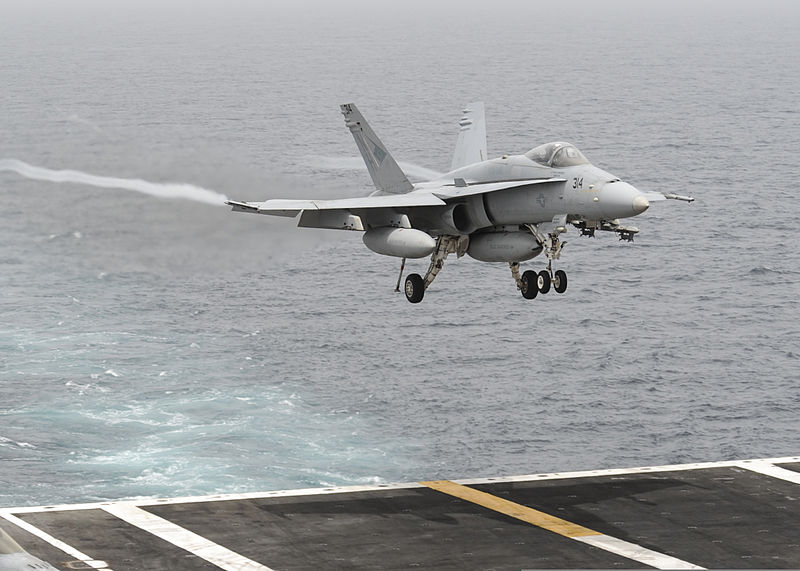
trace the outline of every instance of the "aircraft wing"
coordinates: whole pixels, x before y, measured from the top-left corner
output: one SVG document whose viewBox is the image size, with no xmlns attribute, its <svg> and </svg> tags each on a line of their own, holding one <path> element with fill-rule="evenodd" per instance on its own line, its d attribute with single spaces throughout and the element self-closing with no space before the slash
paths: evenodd
<svg viewBox="0 0 800 571">
<path fill-rule="evenodd" d="M 385 195 L 326 200 L 304 199 L 272 199 L 261 202 L 246 202 L 230 200 L 226 202 L 234 211 L 255 213 L 279 216 L 293 217 L 302 211 L 317 210 L 321 211 L 328 210 L 386 209 L 431 206 L 444 206 L 446 200 L 531 185 L 566 182 L 564 178 L 550 178 L 546 179 L 523 179 L 519 180 L 468 184 L 459 178 L 452 184 L 438 185 L 434 187 L 426 187 L 424 192 L 419 191 L 405 194 Z"/>
<path fill-rule="evenodd" d="M 510 189 L 525 186 L 552 183 L 562 183 L 567 180 L 563 178 L 549 178 L 545 179 L 524 179 L 509 181 L 478 183 L 467 183 L 458 178 L 454 184 L 446 185 L 437 188 L 427 189 L 434 195 L 444 200 L 462 197 L 493 192 L 500 190 Z"/>
<path fill-rule="evenodd" d="M 313 210 L 350 210 L 384 208 L 404 208 L 418 206 L 440 206 L 445 205 L 444 201 L 431 193 L 425 192 L 418 192 L 396 195 L 387 195 L 327 200 L 298 200 L 274 199 L 261 202 L 246 202 L 228 201 L 227 204 L 231 205 L 234 211 L 240 211 L 279 216 L 293 217 L 302 211 Z"/>
<path fill-rule="evenodd" d="M 294 217 L 301 213 L 298 226 L 303 227 L 354 230 L 365 230 L 364 216 L 379 225 L 411 227 L 407 217 L 395 210 L 412 207 L 441 206 L 446 204 L 443 200 L 428 192 L 414 192 L 414 193 L 325 200 L 297 200 L 275 199 L 259 202 L 248 202 L 226 201 L 235 211 L 289 217 Z"/>
<path fill-rule="evenodd" d="M 484 104 L 480 102 L 475 102 L 468 105 L 464 110 L 464 114 L 459 123 L 460 129 L 451 165 L 451 170 L 455 170 L 464 166 L 488 160 Z"/>
<path fill-rule="evenodd" d="M 300 200 L 288 199 L 273 199 L 261 202 L 245 202 L 229 200 L 225 203 L 232 206 L 234 211 L 255 213 L 279 216 L 293 217 L 303 211 L 382 209 L 434 206 L 445 206 L 445 200 L 531 185 L 566 182 L 564 178 L 549 178 L 547 179 L 524 179 L 520 180 L 469 184 L 459 179 L 452 184 L 440 185 L 433 187 L 426 187 L 424 192 L 419 191 L 405 194 L 386 195 L 324 200 L 304 199 Z"/>
</svg>

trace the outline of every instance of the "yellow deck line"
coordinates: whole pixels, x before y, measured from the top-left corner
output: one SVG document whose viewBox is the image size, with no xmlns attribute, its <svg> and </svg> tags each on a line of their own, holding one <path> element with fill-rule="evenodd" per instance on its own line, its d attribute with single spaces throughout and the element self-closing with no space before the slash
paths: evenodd
<svg viewBox="0 0 800 571">
<path fill-rule="evenodd" d="M 598 532 L 526 506 L 493 495 L 482 491 L 447 480 L 419 482 L 423 485 L 440 492 L 459 498 L 520 520 L 569 538 L 604 535 Z"/>
<path fill-rule="evenodd" d="M 420 484 L 429 488 L 490 509 L 560 535 L 633 560 L 658 569 L 702 569 L 704 568 L 677 558 L 647 549 L 643 547 L 590 529 L 537 510 L 452 481 L 442 480 L 420 482 Z"/>
</svg>

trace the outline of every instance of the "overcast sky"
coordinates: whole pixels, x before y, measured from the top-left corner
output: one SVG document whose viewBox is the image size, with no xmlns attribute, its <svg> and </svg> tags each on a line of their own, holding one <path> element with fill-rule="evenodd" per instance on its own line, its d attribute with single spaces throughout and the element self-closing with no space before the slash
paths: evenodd
<svg viewBox="0 0 800 571">
<path fill-rule="evenodd" d="M 738 0 L 576 0 L 563 1 L 543 0 L 413 0 L 391 1 L 363 0 L 130 0 L 0 0 L 0 14 L 5 18 L 23 15 L 99 15 L 112 12 L 120 13 L 135 12 L 144 14 L 177 16 L 248 13 L 275 17 L 330 18 L 345 19 L 349 16 L 366 15 L 389 18 L 404 15 L 413 15 L 421 18 L 450 16 L 458 18 L 473 14 L 477 16 L 491 14 L 512 19 L 523 15 L 527 17 L 552 17 L 578 11 L 590 11 L 599 15 L 611 10 L 633 10 L 657 14 L 667 12 L 679 12 L 690 16 L 694 13 L 749 11 L 791 10 L 796 14 L 799 2 L 792 0 L 761 0 L 757 2 Z M 553 20 L 554 26 L 569 26 L 562 20 Z"/>
</svg>

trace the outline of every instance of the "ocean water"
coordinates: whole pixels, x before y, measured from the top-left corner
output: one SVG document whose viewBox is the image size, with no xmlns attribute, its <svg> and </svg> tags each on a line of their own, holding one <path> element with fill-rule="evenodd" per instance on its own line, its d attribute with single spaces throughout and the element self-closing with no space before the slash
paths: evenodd
<svg viewBox="0 0 800 571">
<path fill-rule="evenodd" d="M 601 2 L 595 3 L 509 2 L 494 6 L 413 2 L 389 7 L 353 2 L 272 6 L 254 2 L 94 3 L 82 0 L 70 4 L 0 2 L 0 484 L 0 506 L 503 475 L 798 454 L 800 387 L 800 250 L 797 245 L 797 153 L 800 148 L 800 10 L 795 2 Z M 658 203 L 632 222 L 642 230 L 632 245 L 605 234 L 589 240 L 570 230 L 560 266 L 571 277 L 568 293 L 525 301 L 517 292 L 506 265 L 451 258 L 419 306 L 394 293 L 399 261 L 368 252 L 357 233 L 298 230 L 293 221 L 231 213 L 221 199 L 355 196 L 370 192 L 370 182 L 337 104 L 355 101 L 398 160 L 416 174 L 449 167 L 461 106 L 476 99 L 486 103 L 490 154 L 520 153 L 548 140 L 571 140 L 597 165 L 642 189 L 694 195 L 696 203 Z M 426 261 L 412 261 L 408 271 L 425 271 Z"/>
</svg>

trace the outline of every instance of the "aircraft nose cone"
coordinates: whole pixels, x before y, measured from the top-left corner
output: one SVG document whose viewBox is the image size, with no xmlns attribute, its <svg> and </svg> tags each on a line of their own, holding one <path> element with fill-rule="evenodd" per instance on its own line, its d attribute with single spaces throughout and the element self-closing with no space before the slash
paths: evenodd
<svg viewBox="0 0 800 571">
<path fill-rule="evenodd" d="M 640 214 L 649 208 L 650 204 L 648 200 L 642 195 L 638 195 L 633 198 L 632 205 L 633 209 L 636 214 Z"/>
<path fill-rule="evenodd" d="M 598 201 L 602 214 L 610 219 L 623 218 L 635 216 L 643 212 L 649 208 L 649 202 L 643 194 L 633 186 L 617 179 L 606 183 L 602 188 L 598 196 Z"/>
</svg>

